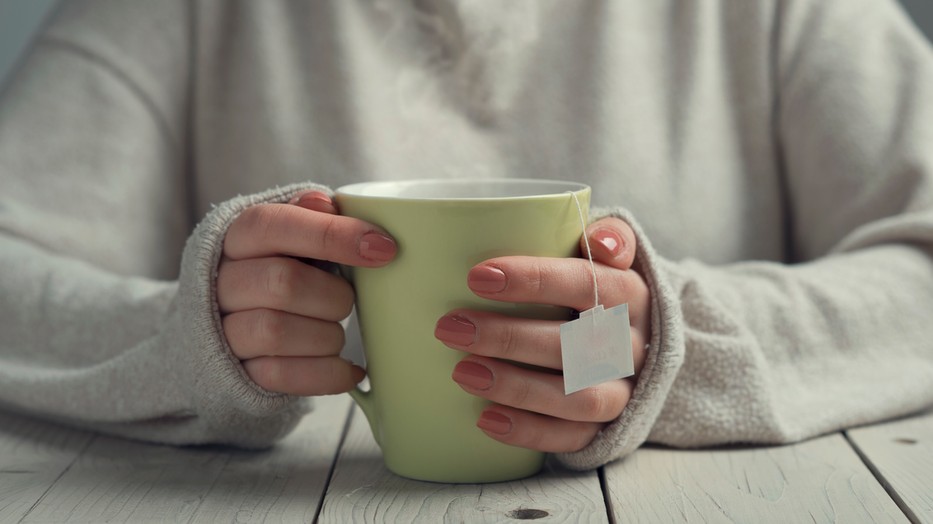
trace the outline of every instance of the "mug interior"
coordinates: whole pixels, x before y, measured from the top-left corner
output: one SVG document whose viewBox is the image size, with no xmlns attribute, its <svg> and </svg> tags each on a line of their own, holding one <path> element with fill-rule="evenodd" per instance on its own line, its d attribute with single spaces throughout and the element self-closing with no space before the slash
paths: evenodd
<svg viewBox="0 0 933 524">
<path fill-rule="evenodd" d="M 477 180 L 455 179 L 423 179 L 418 180 L 367 182 L 347 185 L 340 188 L 336 192 L 350 196 L 399 199 L 462 200 L 543 197 L 580 191 L 588 188 L 585 184 L 564 181 L 525 179 L 483 179 Z"/>
</svg>

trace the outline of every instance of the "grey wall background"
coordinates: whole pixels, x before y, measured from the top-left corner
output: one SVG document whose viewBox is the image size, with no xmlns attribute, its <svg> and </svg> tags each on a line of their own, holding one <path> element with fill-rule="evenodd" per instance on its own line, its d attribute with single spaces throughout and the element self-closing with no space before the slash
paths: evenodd
<svg viewBox="0 0 933 524">
<path fill-rule="evenodd" d="M 57 2 L 57 0 L 0 0 L 0 86 L 19 56 L 25 48 L 34 32 L 39 26 L 46 15 Z M 933 0 L 900 0 L 904 6 L 927 36 L 933 40 Z M 157 0 L 126 0 L 130 1 L 159 1 Z"/>
<path fill-rule="evenodd" d="M 914 20 L 921 29 L 925 33 L 927 37 L 933 40 L 933 0 L 901 0 L 901 3 L 912 16 Z"/>
<path fill-rule="evenodd" d="M 57 0 L 0 0 L 0 86 L 16 60 L 28 44 L 31 37 L 46 15 L 55 4 Z"/>
</svg>

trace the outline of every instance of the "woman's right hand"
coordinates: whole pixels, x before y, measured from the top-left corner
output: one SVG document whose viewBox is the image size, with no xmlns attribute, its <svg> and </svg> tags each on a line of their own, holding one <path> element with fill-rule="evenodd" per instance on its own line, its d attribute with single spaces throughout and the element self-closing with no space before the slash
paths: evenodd
<svg viewBox="0 0 933 524">
<path fill-rule="evenodd" d="M 380 267 L 391 261 L 398 250 L 394 241 L 383 229 L 353 218 L 340 216 L 331 198 L 318 190 L 300 194 L 287 204 L 262 204 L 247 208 L 231 225 L 226 235 L 217 280 L 217 298 L 223 322 L 223 331 L 233 352 L 241 361 L 250 379 L 266 390 L 297 395 L 324 395 L 349 391 L 365 377 L 365 370 L 339 357 L 346 336 L 340 322 L 350 314 L 354 299 L 352 287 L 345 279 L 299 259 L 310 259 L 360 267 Z"/>
</svg>

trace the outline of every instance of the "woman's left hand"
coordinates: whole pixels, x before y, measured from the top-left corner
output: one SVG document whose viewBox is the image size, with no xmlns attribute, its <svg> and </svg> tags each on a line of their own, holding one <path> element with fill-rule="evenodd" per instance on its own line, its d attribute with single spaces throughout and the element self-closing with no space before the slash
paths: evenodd
<svg viewBox="0 0 933 524">
<path fill-rule="evenodd" d="M 585 448 L 606 424 L 619 416 L 631 397 L 637 376 L 644 364 L 650 333 L 650 291 L 642 276 L 631 268 L 636 248 L 636 237 L 628 224 L 618 218 L 605 218 L 589 226 L 586 231 L 596 267 L 600 300 L 606 309 L 624 303 L 629 305 L 635 376 L 603 383 L 568 395 L 564 394 L 559 328 L 563 321 L 525 319 L 472 310 L 453 310 L 438 321 L 435 336 L 449 347 L 471 353 L 454 368 L 452 378 L 467 392 L 492 401 L 479 418 L 477 426 L 493 438 L 504 443 L 547 452 L 573 452 Z M 477 296 L 498 301 L 555 305 L 582 311 L 594 307 L 593 273 L 586 258 L 567 259 L 511 256 L 487 260 L 472 268 L 468 276 L 468 285 Z M 549 371 L 534 370 L 515 365 L 509 361 L 533 365 Z M 587 254 L 582 237 L 581 252 Z"/>
</svg>

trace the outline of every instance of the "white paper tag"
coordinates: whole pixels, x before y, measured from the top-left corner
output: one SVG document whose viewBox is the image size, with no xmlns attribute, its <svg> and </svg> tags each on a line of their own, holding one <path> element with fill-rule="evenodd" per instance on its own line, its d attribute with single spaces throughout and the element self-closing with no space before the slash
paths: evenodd
<svg viewBox="0 0 933 524">
<path fill-rule="evenodd" d="M 565 395 L 608 381 L 633 375 L 634 367 L 628 310 L 628 304 L 622 304 L 606 310 L 600 305 L 580 313 L 580 317 L 576 320 L 565 323 L 560 326 L 561 346 Z"/>
</svg>

